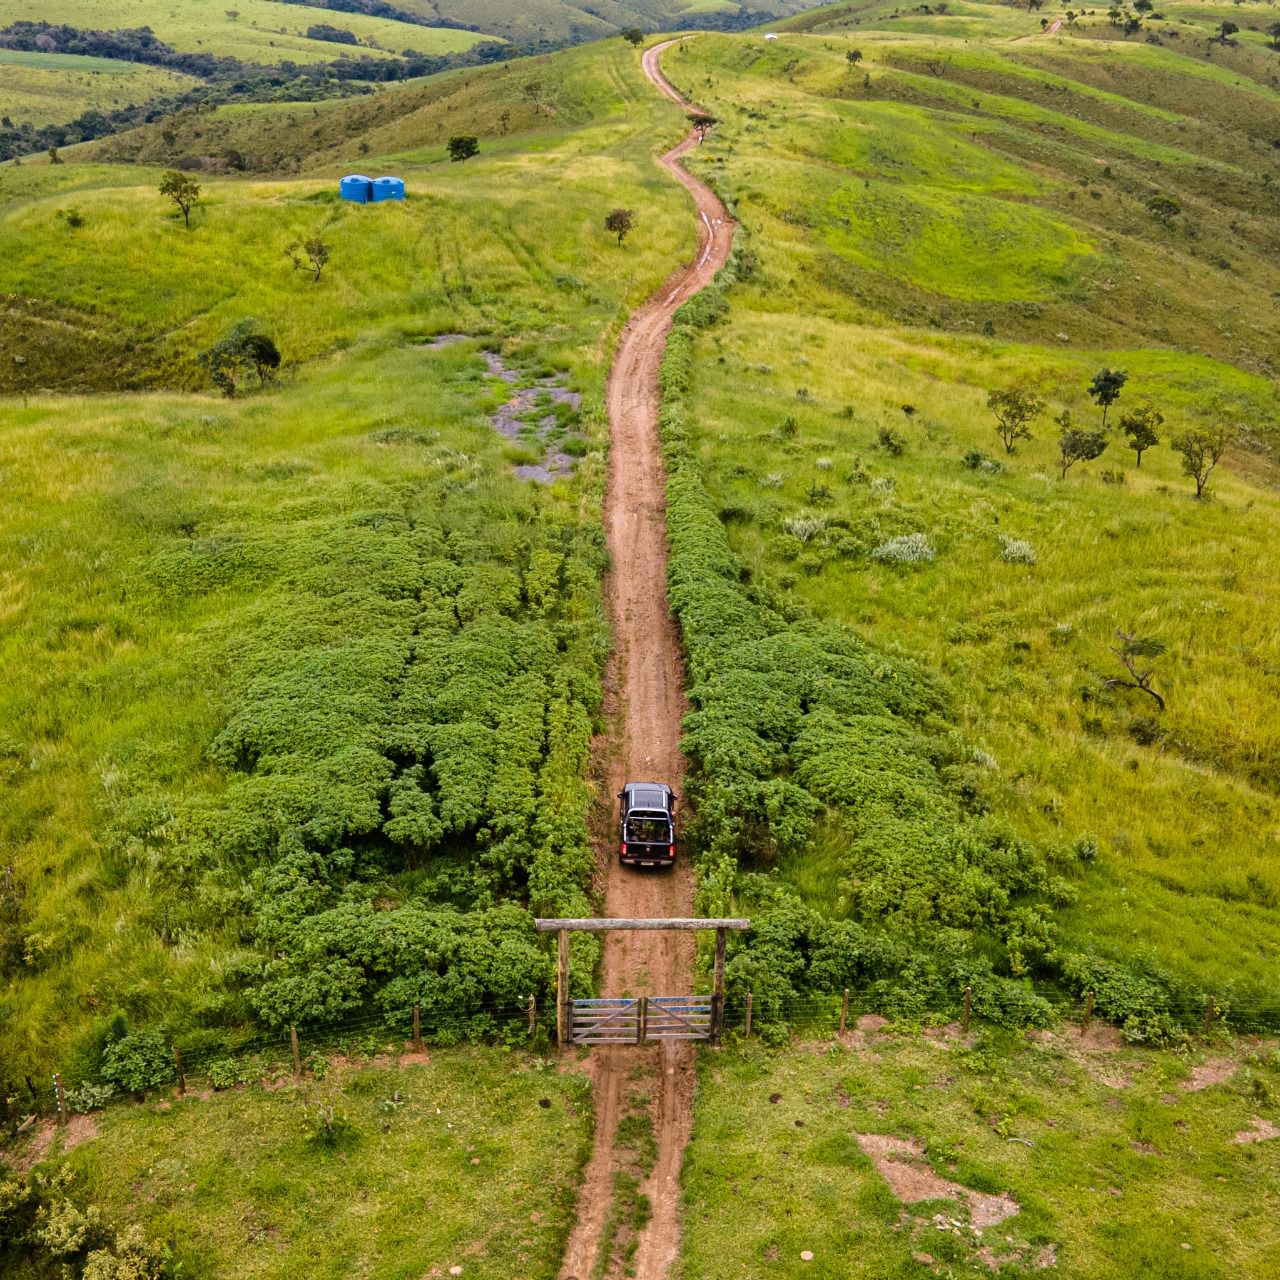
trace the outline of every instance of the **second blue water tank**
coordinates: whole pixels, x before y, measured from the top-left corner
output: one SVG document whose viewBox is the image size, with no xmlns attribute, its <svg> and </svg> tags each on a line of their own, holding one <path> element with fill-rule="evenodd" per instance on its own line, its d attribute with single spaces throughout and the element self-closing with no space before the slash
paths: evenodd
<svg viewBox="0 0 1280 1280">
<path fill-rule="evenodd" d="M 389 176 L 383 176 L 374 180 L 372 184 L 372 198 L 375 202 L 387 200 L 405 200 L 405 184 L 400 178 Z"/>
</svg>

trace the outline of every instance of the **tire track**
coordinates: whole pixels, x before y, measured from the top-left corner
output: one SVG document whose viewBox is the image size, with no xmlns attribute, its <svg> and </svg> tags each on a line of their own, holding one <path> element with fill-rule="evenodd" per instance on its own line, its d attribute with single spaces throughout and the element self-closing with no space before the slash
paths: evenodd
<svg viewBox="0 0 1280 1280">
<path fill-rule="evenodd" d="M 680 792 L 684 773 L 678 742 L 685 710 L 683 654 L 666 593 L 665 475 L 658 432 L 659 371 L 674 313 L 684 301 L 710 283 L 730 253 L 734 226 L 719 198 L 680 163 L 699 140 L 693 130 L 658 161 L 691 194 L 699 221 L 700 245 L 696 260 L 680 269 L 633 315 L 620 340 L 606 390 L 612 442 L 603 519 L 612 563 L 604 588 L 614 633 L 614 648 L 606 675 L 610 732 L 600 749 L 598 774 L 607 780 L 609 800 L 629 777 L 667 781 Z M 579 1194 L 577 1221 L 566 1248 L 560 1280 L 622 1275 L 620 1265 L 599 1256 L 607 1238 L 615 1175 L 625 1165 L 615 1148 L 615 1134 L 627 1094 L 647 1092 L 657 1144 L 657 1158 L 642 1188 L 653 1209 L 636 1245 L 633 1274 L 640 1280 L 664 1280 L 680 1251 L 679 1175 L 692 1124 L 696 1053 L 690 1044 L 667 1042 L 660 1046 L 595 1048 L 590 1063 L 597 1117 L 593 1149 Z M 630 932 L 604 935 L 603 990 L 606 995 L 683 994 L 693 991 L 694 935 Z M 605 912 L 612 917 L 690 915 L 693 909 L 694 877 L 685 857 L 671 873 L 656 875 L 622 867 L 617 861 L 611 823 L 598 851 L 605 883 Z M 656 89 L 686 110 L 694 109 L 662 75 L 659 58 L 675 39 L 647 49 L 641 65 Z"/>
</svg>

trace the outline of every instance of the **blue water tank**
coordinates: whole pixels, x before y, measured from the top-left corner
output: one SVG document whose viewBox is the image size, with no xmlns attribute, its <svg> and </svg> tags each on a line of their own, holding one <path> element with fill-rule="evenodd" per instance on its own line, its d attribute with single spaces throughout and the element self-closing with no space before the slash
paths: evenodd
<svg viewBox="0 0 1280 1280">
<path fill-rule="evenodd" d="M 360 203 L 368 203 L 373 197 L 372 191 L 373 185 L 372 181 L 369 177 L 362 175 L 349 175 L 342 178 L 340 184 L 340 195 L 345 200 Z"/>
<path fill-rule="evenodd" d="M 389 176 L 382 176 L 372 182 L 372 198 L 375 202 L 387 200 L 405 200 L 405 185 L 402 179 Z"/>
</svg>

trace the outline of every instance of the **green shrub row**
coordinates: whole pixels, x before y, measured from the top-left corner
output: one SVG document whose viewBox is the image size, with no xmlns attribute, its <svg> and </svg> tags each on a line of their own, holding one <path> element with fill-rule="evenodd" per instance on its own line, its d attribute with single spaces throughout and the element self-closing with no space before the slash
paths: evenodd
<svg viewBox="0 0 1280 1280">
<path fill-rule="evenodd" d="M 732 997 L 751 990 L 764 1034 L 778 1034 L 786 1011 L 809 995 L 856 986 L 885 1014 L 913 1019 L 956 1011 L 968 986 L 978 1015 L 1005 1025 L 1043 1025 L 1053 1018 L 1053 1003 L 1035 985 L 1051 980 L 1062 994 L 1096 989 L 1098 1012 L 1118 1020 L 1135 1040 L 1167 1040 L 1185 1023 L 1174 1011 L 1189 1000 L 1169 980 L 1090 957 L 1062 955 L 1055 942 L 1052 909 L 1075 898 L 1074 886 L 984 811 L 980 762 L 951 726 L 946 689 L 915 663 L 873 649 L 851 633 L 805 615 L 792 604 L 745 580 L 700 471 L 689 404 L 697 333 L 726 314 L 724 291 L 735 280 L 732 261 L 715 286 L 689 302 L 677 315 L 662 371 L 661 431 L 668 473 L 669 586 L 688 656 L 690 709 L 682 743 L 690 763 L 688 832 L 699 875 L 700 906 L 709 914 L 750 911 L 755 928 L 732 942 L 726 976 Z M 788 885 L 775 864 L 806 856 L 817 831 L 840 848 L 839 900 L 806 905 Z"/>
</svg>

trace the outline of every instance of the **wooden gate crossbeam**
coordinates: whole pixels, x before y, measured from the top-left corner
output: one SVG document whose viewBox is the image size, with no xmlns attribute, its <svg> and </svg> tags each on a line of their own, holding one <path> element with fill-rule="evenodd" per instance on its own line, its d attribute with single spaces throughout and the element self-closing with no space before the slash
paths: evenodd
<svg viewBox="0 0 1280 1280">
<path fill-rule="evenodd" d="M 706 997 L 652 997 L 641 1000 L 635 1040 L 642 1041 L 650 1031 L 663 1033 L 660 1038 L 708 1039 L 717 1043 L 723 1026 L 725 956 L 728 930 L 750 930 L 749 918 L 721 918 L 657 917 L 636 919 L 584 918 L 539 918 L 534 921 L 537 932 L 557 932 L 557 1041 L 564 1048 L 574 1039 L 575 1005 L 583 1007 L 589 1021 L 600 1029 L 624 1031 L 623 1008 L 612 1014 L 604 1014 L 604 1006 L 617 1004 L 619 998 L 606 998 L 596 1001 L 573 1001 L 569 993 L 569 933 L 574 932 L 605 932 L 616 929 L 690 931 L 712 929 L 716 934 L 712 996 Z M 599 1042 L 626 1042 L 623 1035 L 602 1038 Z M 594 1006 L 600 1012 L 593 1018 L 589 1012 Z M 656 1013 L 656 1019 L 650 1016 L 650 1008 Z M 704 1031 L 702 1017 L 707 1018 Z"/>
</svg>

